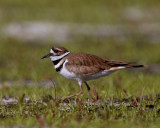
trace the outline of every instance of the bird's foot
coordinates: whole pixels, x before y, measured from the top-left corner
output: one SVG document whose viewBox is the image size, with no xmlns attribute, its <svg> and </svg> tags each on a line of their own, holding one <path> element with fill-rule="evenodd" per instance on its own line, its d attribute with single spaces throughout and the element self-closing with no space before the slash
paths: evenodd
<svg viewBox="0 0 160 128">
<path fill-rule="evenodd" d="M 69 103 L 69 99 L 72 97 L 62 97 L 61 100 L 61 102 L 64 102 Z"/>
</svg>

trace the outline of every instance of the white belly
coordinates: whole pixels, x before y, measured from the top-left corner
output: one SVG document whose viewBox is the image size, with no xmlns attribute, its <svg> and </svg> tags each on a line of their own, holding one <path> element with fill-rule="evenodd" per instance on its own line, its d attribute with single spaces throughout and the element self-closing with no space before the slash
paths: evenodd
<svg viewBox="0 0 160 128">
<path fill-rule="evenodd" d="M 116 68 L 111 68 L 107 70 L 101 71 L 97 73 L 93 74 L 87 74 L 82 76 L 83 81 L 87 81 L 95 79 L 102 77 L 107 76 L 116 71 L 122 69 L 126 68 L 122 66 L 120 67 L 119 67 L 115 69 Z"/>
<path fill-rule="evenodd" d="M 83 81 L 87 81 L 100 78 L 101 77 L 107 76 L 108 75 L 114 72 L 115 71 L 103 71 L 93 74 L 87 74 L 82 76 Z"/>
</svg>

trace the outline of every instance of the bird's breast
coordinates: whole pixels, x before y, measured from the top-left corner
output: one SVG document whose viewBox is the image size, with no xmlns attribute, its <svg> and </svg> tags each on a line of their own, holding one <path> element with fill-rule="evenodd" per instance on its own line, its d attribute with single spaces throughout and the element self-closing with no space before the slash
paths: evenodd
<svg viewBox="0 0 160 128">
<path fill-rule="evenodd" d="M 66 67 L 66 65 L 68 61 L 68 60 L 67 58 L 64 62 L 62 67 L 60 71 L 59 70 L 59 74 L 60 74 L 66 78 L 70 80 L 76 80 L 77 81 L 78 80 L 78 76 L 74 73 L 69 71 Z"/>
</svg>

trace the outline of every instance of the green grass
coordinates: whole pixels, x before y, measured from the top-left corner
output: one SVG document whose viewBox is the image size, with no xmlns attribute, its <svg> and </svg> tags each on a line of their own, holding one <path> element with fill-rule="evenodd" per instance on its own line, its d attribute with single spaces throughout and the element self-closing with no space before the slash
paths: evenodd
<svg viewBox="0 0 160 128">
<path fill-rule="evenodd" d="M 159 97 L 160 91 L 159 73 L 152 74 L 141 69 L 130 70 L 124 70 L 116 72 L 109 76 L 88 82 L 91 88 L 91 100 L 95 99 L 95 95 L 92 90 L 96 90 L 99 97 L 99 104 L 95 104 L 89 107 L 86 107 L 87 90 L 84 85 L 84 94 L 73 100 L 77 100 L 77 104 L 75 107 L 72 102 L 68 102 L 71 108 L 70 111 L 62 111 L 62 106 L 66 110 L 66 106 L 58 101 L 50 99 L 49 96 L 54 97 L 56 91 L 56 97 L 59 98 L 78 92 L 79 88 L 77 83 L 67 80 L 61 76 L 55 71 L 52 63 L 49 59 L 41 60 L 40 58 L 47 53 L 51 47 L 57 45 L 56 43 L 36 44 L 29 42 L 22 42 L 16 39 L 10 38 L 4 38 L 0 34 L 0 99 L 10 97 L 17 99 L 18 103 L 16 105 L 4 106 L 2 101 L 0 104 L 0 125 L 9 126 L 22 126 L 26 127 L 41 126 L 47 126 L 63 128 L 77 127 L 92 128 L 102 128 L 106 127 L 119 128 L 142 128 L 146 127 L 151 128 L 160 128 L 160 95 Z M 160 6 L 159 0 L 138 0 L 130 1 L 126 0 L 122 1 L 112 0 L 84 0 L 86 1 L 80 0 L 59 0 L 55 1 L 51 0 L 45 0 L 41 1 L 35 0 L 0 0 L 0 27 L 13 22 L 19 23 L 29 21 L 47 21 L 57 23 L 65 22 L 68 23 L 106 24 L 128 24 L 135 25 L 139 23 L 154 23 L 159 21 L 158 11 Z M 68 42 L 62 45 L 71 51 L 90 53 L 111 60 L 118 60 L 135 62 L 151 66 L 155 64 L 160 64 L 160 46 L 159 41 L 152 40 L 152 45 L 146 38 L 141 35 L 129 35 L 125 40 L 120 39 L 118 44 L 118 39 L 111 38 L 107 39 L 98 37 L 88 36 L 81 35 L 73 41 Z M 124 16 L 127 8 L 136 8 L 142 10 L 142 17 L 137 20 L 128 19 Z M 39 81 L 49 80 L 51 79 L 56 82 L 56 89 L 53 87 L 39 86 Z M 28 86 L 25 84 L 17 85 L 16 82 L 30 80 L 38 84 L 34 86 Z M 106 101 L 113 102 L 117 101 L 120 105 L 118 106 L 109 106 L 109 104 L 105 104 Z M 30 104 L 26 105 L 23 101 L 26 97 L 30 98 Z M 121 101 L 125 101 L 133 106 L 128 107 Z M 8 81 L 14 82 L 12 86 L 8 85 Z M 153 105 L 154 107 L 149 108 L 148 106 Z M 49 100 L 44 101 L 45 97 Z M 47 40 L 46 42 L 51 42 L 51 40 Z"/>
<path fill-rule="evenodd" d="M 160 118 L 158 113 L 160 106 L 159 98 L 154 95 L 160 94 L 159 79 L 159 74 L 153 74 L 145 73 L 142 69 L 138 72 L 133 72 L 126 70 L 119 71 L 107 77 L 88 82 L 92 89 L 91 94 L 91 99 L 95 98 L 93 92 L 95 88 L 100 98 L 100 102 L 104 109 L 97 109 L 98 105 L 94 105 L 87 108 L 80 103 L 76 106 L 72 106 L 72 109 L 68 112 L 60 111 L 58 107 L 59 103 L 52 100 L 39 104 L 38 101 L 48 95 L 55 96 L 55 87 L 30 86 L 22 85 L 20 86 L 15 84 L 10 87 L 5 81 L 30 80 L 37 82 L 44 80 L 51 79 L 55 80 L 57 84 L 56 89 L 57 98 L 78 92 L 79 88 L 77 83 L 67 80 L 58 74 L 54 69 L 52 64 L 49 59 L 43 60 L 40 59 L 43 55 L 49 52 L 49 48 L 56 44 L 39 45 L 33 44 L 24 44 L 20 43 L 16 40 L 10 39 L 11 40 L 6 40 L 0 44 L 0 63 L 2 67 L 0 71 L 1 81 L 4 81 L 0 89 L 0 97 L 10 96 L 18 100 L 18 104 L 7 107 L 3 106 L 0 107 L 0 125 L 13 125 L 36 126 L 43 125 L 47 126 L 66 127 L 117 127 L 130 127 L 128 126 L 137 127 L 159 127 Z M 130 43 L 118 44 L 113 42 L 109 44 L 108 40 L 97 43 L 88 39 L 88 42 L 92 42 L 92 45 L 84 43 L 84 40 L 79 40 L 76 44 L 71 42 L 63 46 L 67 47 L 71 51 L 85 52 L 98 55 L 104 58 L 127 61 L 135 61 L 139 63 L 148 65 L 159 64 L 159 52 L 160 44 L 139 44 Z M 127 107 L 121 103 L 121 105 L 117 107 L 110 107 L 104 104 L 104 100 L 111 99 L 111 101 L 115 99 L 119 100 L 126 99 L 134 99 L 134 97 L 139 97 L 147 95 L 152 98 L 139 101 L 136 107 Z M 36 102 L 28 106 L 23 102 L 20 102 L 23 95 L 30 98 L 32 102 L 36 100 Z M 87 91 L 84 85 L 84 94 L 79 97 L 85 105 L 87 95 Z M 154 105 L 153 109 L 146 108 L 146 105 Z M 127 93 L 123 93 L 125 89 Z M 128 102 L 132 104 L 132 100 Z"/>
</svg>

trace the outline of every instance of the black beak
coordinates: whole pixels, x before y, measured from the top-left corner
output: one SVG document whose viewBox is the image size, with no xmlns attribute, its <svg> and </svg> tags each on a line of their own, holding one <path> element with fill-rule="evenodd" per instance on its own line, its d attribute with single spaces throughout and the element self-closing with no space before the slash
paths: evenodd
<svg viewBox="0 0 160 128">
<path fill-rule="evenodd" d="M 46 55 L 40 58 L 42 59 L 50 57 L 50 53 Z"/>
</svg>

